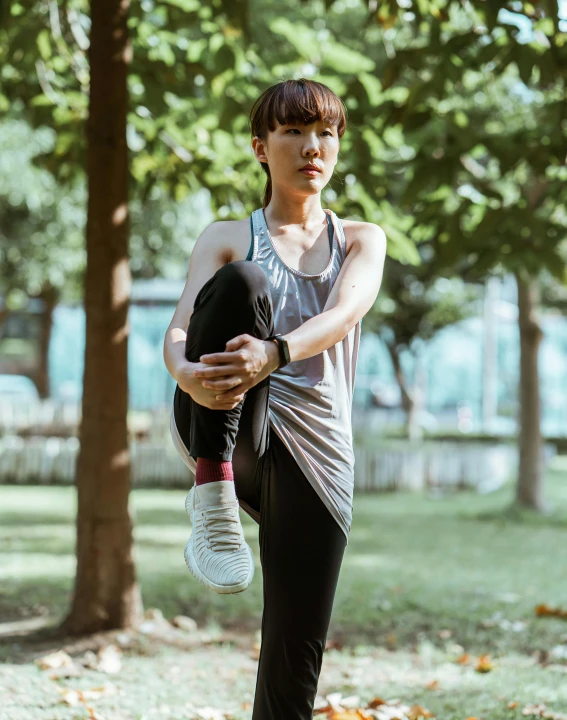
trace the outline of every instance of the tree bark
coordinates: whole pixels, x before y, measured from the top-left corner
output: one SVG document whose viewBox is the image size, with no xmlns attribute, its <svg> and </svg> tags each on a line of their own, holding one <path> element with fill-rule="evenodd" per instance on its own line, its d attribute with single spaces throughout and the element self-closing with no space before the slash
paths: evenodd
<svg viewBox="0 0 567 720">
<path fill-rule="evenodd" d="M 414 394 L 409 389 L 401 364 L 400 355 L 397 346 L 390 343 L 386 343 L 392 362 L 396 379 L 400 388 L 402 401 L 402 406 L 406 414 L 406 431 L 408 439 L 415 440 L 422 438 L 422 432 L 417 421 L 417 413 L 418 409 Z"/>
<path fill-rule="evenodd" d="M 48 398 L 50 394 L 49 367 L 49 350 L 53 321 L 53 313 L 57 303 L 59 294 L 56 288 L 48 284 L 42 288 L 42 290 L 38 297 L 44 304 L 44 309 L 41 315 L 40 324 L 39 349 L 38 355 L 39 357 L 38 366 L 33 378 L 39 394 L 42 399 Z"/>
<path fill-rule="evenodd" d="M 88 213 L 86 234 L 87 258 L 85 287 L 86 340 L 79 453 L 76 480 L 78 495 L 77 533 L 77 568 L 72 608 L 62 627 L 68 632 L 81 635 L 106 629 L 133 627 L 141 621 L 142 605 L 132 554 L 132 525 L 129 513 L 130 463 L 127 428 L 128 384 L 127 371 L 128 311 L 131 280 L 128 261 L 128 163 L 126 137 L 127 98 L 127 66 L 130 56 L 127 28 L 128 0 L 92 0 L 91 5 L 91 31 L 89 55 L 91 75 L 89 114 L 87 126 Z"/>
<path fill-rule="evenodd" d="M 536 315 L 537 296 L 536 285 L 533 279 L 526 281 L 517 274 L 520 344 L 520 398 L 519 421 L 519 471 L 516 492 L 516 500 L 518 504 L 541 511 L 545 510 L 543 494 L 543 443 L 541 431 L 541 405 L 538 360 L 539 348 L 543 334 Z"/>
</svg>

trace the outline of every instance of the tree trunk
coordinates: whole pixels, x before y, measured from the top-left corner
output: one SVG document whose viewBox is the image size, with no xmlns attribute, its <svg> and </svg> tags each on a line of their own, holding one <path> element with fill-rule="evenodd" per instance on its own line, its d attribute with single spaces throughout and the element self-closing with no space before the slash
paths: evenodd
<svg viewBox="0 0 567 720">
<path fill-rule="evenodd" d="M 422 438 L 422 432 L 417 420 L 417 414 L 418 408 L 414 394 L 409 389 L 401 364 L 400 355 L 397 346 L 390 343 L 386 343 L 393 365 L 395 376 L 401 392 L 402 402 L 402 406 L 406 414 L 406 431 L 408 439 L 415 440 Z"/>
<path fill-rule="evenodd" d="M 39 363 L 33 378 L 40 397 L 44 399 L 50 397 L 49 366 L 49 350 L 53 321 L 53 313 L 57 303 L 59 294 L 56 288 L 48 284 L 42 290 L 38 297 L 44 304 L 44 309 L 41 314 L 40 323 L 39 350 L 38 354 L 39 358 Z"/>
<path fill-rule="evenodd" d="M 128 165 L 126 135 L 127 93 L 127 66 L 130 56 L 127 28 L 128 0 L 93 0 L 91 4 L 91 31 L 89 55 L 91 75 L 89 117 L 87 126 L 88 212 L 86 236 L 87 258 L 85 286 L 86 339 L 79 454 L 76 479 L 78 492 L 77 536 L 77 569 L 72 609 L 62 626 L 68 633 L 83 634 L 107 629 L 137 626 L 141 618 L 142 606 L 132 554 L 132 525 L 128 508 L 130 469 L 127 426 L 128 389 L 127 365 L 128 311 L 131 280 L 128 261 Z"/>
<path fill-rule="evenodd" d="M 519 472 L 516 493 L 516 500 L 520 505 L 544 511 L 543 486 L 543 442 L 541 432 L 541 409 L 538 362 L 539 348 L 543 334 L 536 315 L 536 285 L 534 280 L 525 281 L 517 274 L 520 344 L 520 400 L 519 423 Z"/>
</svg>

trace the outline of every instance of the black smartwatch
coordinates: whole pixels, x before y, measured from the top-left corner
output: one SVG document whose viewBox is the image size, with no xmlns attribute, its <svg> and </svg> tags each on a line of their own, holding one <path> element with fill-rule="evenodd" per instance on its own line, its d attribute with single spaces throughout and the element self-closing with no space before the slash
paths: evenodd
<svg viewBox="0 0 567 720">
<path fill-rule="evenodd" d="M 290 357 L 288 345 L 287 341 L 280 335 L 274 335 L 265 339 L 273 342 L 274 340 L 277 342 L 280 359 L 280 363 L 278 369 L 290 363 Z"/>
</svg>

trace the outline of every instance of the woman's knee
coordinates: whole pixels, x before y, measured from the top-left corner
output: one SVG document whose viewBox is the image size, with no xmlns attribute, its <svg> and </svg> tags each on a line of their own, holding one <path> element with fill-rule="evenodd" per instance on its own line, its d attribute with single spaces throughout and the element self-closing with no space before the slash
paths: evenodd
<svg viewBox="0 0 567 720">
<path fill-rule="evenodd" d="M 217 272 L 215 276 L 220 288 L 234 298 L 243 297 L 249 299 L 269 293 L 269 285 L 267 277 L 265 273 L 260 266 L 253 262 L 244 260 L 242 261 L 236 261 L 223 265 Z"/>
</svg>

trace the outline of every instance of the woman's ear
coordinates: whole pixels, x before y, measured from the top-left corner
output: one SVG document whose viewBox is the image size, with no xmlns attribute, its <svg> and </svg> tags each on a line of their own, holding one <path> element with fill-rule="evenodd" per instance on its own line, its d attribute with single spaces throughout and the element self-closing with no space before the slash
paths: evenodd
<svg viewBox="0 0 567 720">
<path fill-rule="evenodd" d="M 258 136 L 254 136 L 251 143 L 256 159 L 261 162 L 267 163 L 267 157 L 265 152 L 265 148 L 266 142 Z"/>
</svg>

